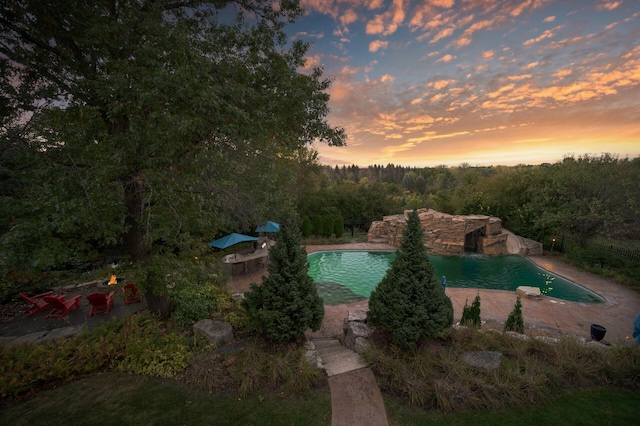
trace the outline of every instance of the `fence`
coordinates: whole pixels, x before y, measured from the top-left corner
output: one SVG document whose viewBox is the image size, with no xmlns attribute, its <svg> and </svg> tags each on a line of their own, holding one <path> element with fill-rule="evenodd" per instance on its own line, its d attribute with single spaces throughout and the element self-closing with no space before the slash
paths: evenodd
<svg viewBox="0 0 640 426">
<path fill-rule="evenodd" d="M 611 244 L 607 244 L 594 242 L 588 242 L 587 246 L 591 247 L 625 258 L 634 262 L 640 262 L 640 250 L 615 246 Z M 552 238 L 551 251 L 555 250 L 562 252 L 564 251 L 564 241 L 572 241 L 572 239 L 564 236 Z"/>
<path fill-rule="evenodd" d="M 635 250 L 599 243 L 590 243 L 590 245 L 602 250 L 608 250 L 609 252 L 628 259 L 635 262 L 640 262 L 640 250 Z"/>
<path fill-rule="evenodd" d="M 368 232 L 369 228 L 371 225 L 371 221 L 359 220 L 345 220 L 344 223 L 345 228 L 350 229 L 352 237 L 354 236 L 354 229 L 357 227 L 362 229 L 363 231 Z"/>
</svg>

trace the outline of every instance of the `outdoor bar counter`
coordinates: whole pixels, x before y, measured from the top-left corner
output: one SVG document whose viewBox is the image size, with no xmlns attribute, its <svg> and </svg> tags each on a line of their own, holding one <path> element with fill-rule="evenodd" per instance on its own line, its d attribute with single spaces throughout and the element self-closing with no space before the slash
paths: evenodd
<svg viewBox="0 0 640 426">
<path fill-rule="evenodd" d="M 246 250 L 232 254 L 227 255 L 222 258 L 223 266 L 226 273 L 230 276 L 234 277 L 249 274 L 265 268 L 268 263 L 268 249 L 275 244 L 275 242 L 267 239 L 258 241 L 258 248 L 254 250 Z"/>
</svg>

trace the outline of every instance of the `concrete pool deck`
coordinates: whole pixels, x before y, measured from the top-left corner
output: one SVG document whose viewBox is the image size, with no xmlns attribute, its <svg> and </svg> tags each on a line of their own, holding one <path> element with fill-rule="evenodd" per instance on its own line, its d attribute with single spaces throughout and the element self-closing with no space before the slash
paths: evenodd
<svg viewBox="0 0 640 426">
<path fill-rule="evenodd" d="M 592 304 L 567 301 L 544 296 L 538 299 L 521 298 L 523 316 L 525 327 L 590 339 L 590 327 L 594 322 L 606 328 L 606 334 L 602 342 L 606 344 L 633 345 L 631 334 L 633 329 L 633 320 L 640 311 L 640 294 L 598 276 L 577 269 L 556 259 L 544 256 L 528 257 L 542 268 L 591 290 L 605 299 L 605 303 Z M 471 303 L 477 294 L 481 295 L 481 318 L 488 323 L 503 324 L 516 303 L 516 295 L 514 291 L 491 290 L 447 287 L 446 294 L 451 298 L 454 309 L 454 322 L 460 319 L 465 302 Z M 368 300 L 364 300 L 353 303 L 336 305 L 325 305 L 325 317 L 321 329 L 313 335 L 331 337 L 342 333 L 342 323 L 349 310 L 356 309 L 368 310 Z M 306 247 L 308 253 L 326 250 L 396 250 L 395 246 L 376 244 L 358 243 L 356 244 L 324 245 L 310 245 Z M 254 274 L 230 279 L 229 284 L 234 292 L 244 292 L 249 291 L 251 283 L 261 283 L 261 277 L 267 273 L 267 269 Z"/>
</svg>

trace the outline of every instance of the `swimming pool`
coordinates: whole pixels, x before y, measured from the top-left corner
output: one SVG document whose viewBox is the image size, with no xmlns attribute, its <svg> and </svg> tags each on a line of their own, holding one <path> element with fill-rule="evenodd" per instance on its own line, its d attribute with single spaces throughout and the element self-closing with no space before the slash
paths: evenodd
<svg viewBox="0 0 640 426">
<path fill-rule="evenodd" d="M 605 301 L 596 294 L 578 285 L 542 269 L 529 260 L 518 256 L 494 256 L 490 257 L 478 255 L 460 256 L 428 256 L 439 280 L 445 274 L 448 287 L 493 289 L 515 291 L 518 286 L 530 286 L 540 288 L 542 294 L 560 299 L 588 303 L 601 303 Z M 319 293 L 326 305 L 348 303 L 367 298 L 382 278 L 395 258 L 395 252 L 382 251 L 346 250 L 344 251 L 320 251 L 308 255 L 309 273 L 316 283 Z"/>
</svg>

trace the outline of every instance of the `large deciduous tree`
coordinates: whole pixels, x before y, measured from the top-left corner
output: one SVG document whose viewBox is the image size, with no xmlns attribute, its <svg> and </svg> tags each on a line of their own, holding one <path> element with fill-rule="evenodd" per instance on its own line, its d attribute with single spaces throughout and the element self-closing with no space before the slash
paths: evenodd
<svg viewBox="0 0 640 426">
<path fill-rule="evenodd" d="M 268 199 L 277 185 L 277 159 L 303 148 L 314 139 L 337 146 L 344 143 L 344 131 L 332 127 L 326 122 L 329 80 L 323 79 L 321 68 L 306 75 L 300 72 L 308 46 L 303 41 L 288 43 L 282 28 L 302 13 L 294 1 L 95 0 L 7 0 L 0 7 L 0 98 L 2 158 L 0 187 L 3 204 L 2 240 L 3 263 L 25 264 L 27 255 L 32 266 L 55 266 L 97 247 L 125 245 L 133 261 L 144 264 L 159 248 L 185 245 L 185 236 L 203 234 L 259 219 L 262 199 Z"/>
<path fill-rule="evenodd" d="M 453 323 L 453 309 L 451 301 L 442 288 L 435 275 L 433 266 L 429 260 L 423 241 L 423 232 L 417 212 L 413 210 L 408 216 L 407 226 L 403 231 L 402 241 L 393 264 L 371 295 L 369 301 L 368 319 L 371 324 L 378 327 L 392 335 L 395 343 L 403 347 L 414 348 L 420 340 L 437 336 Z"/>
</svg>

